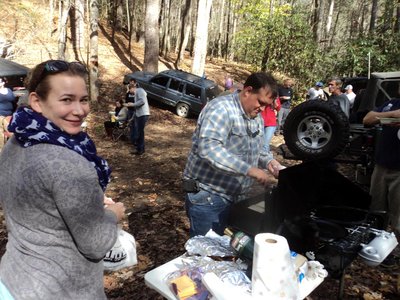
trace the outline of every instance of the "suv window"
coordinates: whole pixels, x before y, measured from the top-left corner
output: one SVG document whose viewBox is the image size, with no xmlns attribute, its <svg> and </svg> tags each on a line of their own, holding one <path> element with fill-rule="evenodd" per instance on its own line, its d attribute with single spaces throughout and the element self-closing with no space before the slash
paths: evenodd
<svg viewBox="0 0 400 300">
<path fill-rule="evenodd" d="M 183 88 L 183 84 L 181 84 L 181 81 L 173 78 L 171 78 L 171 82 L 170 83 L 169 88 L 176 91 L 182 92 Z"/>
<path fill-rule="evenodd" d="M 152 82 L 157 84 L 166 87 L 170 78 L 165 76 L 158 76 L 156 77 L 151 80 Z"/>
<path fill-rule="evenodd" d="M 186 94 L 193 97 L 201 99 L 201 88 L 188 83 L 186 86 Z"/>
</svg>

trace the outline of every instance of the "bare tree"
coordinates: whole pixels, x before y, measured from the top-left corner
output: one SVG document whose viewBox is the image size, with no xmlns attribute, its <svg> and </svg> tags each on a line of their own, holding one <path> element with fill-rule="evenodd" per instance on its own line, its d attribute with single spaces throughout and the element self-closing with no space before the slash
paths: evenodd
<svg viewBox="0 0 400 300">
<path fill-rule="evenodd" d="M 162 23 L 163 25 L 161 47 L 160 55 L 164 57 L 165 59 L 168 55 L 168 52 L 170 48 L 170 29 L 171 9 L 171 5 L 170 0 L 164 0 L 163 3 L 164 3 L 162 11 L 163 11 L 162 16 Z"/>
<path fill-rule="evenodd" d="M 159 29 L 158 20 L 159 16 L 160 4 L 159 0 L 147 0 L 146 6 L 145 27 L 145 42 L 144 65 L 144 70 L 157 73 L 158 71 L 158 65 L 159 43 Z"/>
<path fill-rule="evenodd" d="M 331 29 L 332 25 L 332 21 L 333 17 L 334 9 L 335 0 L 330 0 L 329 7 L 328 16 L 326 26 L 326 36 L 328 37 L 330 34 Z"/>
<path fill-rule="evenodd" d="M 222 46 L 223 32 L 223 28 L 225 17 L 225 0 L 222 0 L 221 7 L 221 9 L 219 19 L 220 17 L 219 28 L 217 38 L 218 56 L 221 57 L 222 55 Z"/>
<path fill-rule="evenodd" d="M 90 18 L 90 51 L 89 74 L 89 88 L 90 98 L 91 102 L 97 102 L 99 93 L 98 88 L 98 63 L 99 65 L 98 58 L 98 25 L 99 13 L 98 0 L 90 0 L 89 8 Z"/>
<path fill-rule="evenodd" d="M 400 32 L 400 0 L 397 1 L 396 14 L 396 19 L 395 28 L 395 32 L 398 33 Z"/>
<path fill-rule="evenodd" d="M 182 11 L 182 22 L 180 36 L 180 44 L 176 61 L 175 62 L 175 67 L 178 68 L 180 63 L 184 56 L 184 52 L 186 47 L 188 43 L 190 30 L 191 30 L 191 14 L 192 16 L 191 7 L 191 0 L 185 0 L 185 3 L 184 8 Z"/>
<path fill-rule="evenodd" d="M 375 31 L 376 20 L 378 8 L 378 0 L 372 0 L 371 17 L 370 21 L 369 32 L 372 33 Z"/>
<path fill-rule="evenodd" d="M 314 0 L 313 20 L 312 22 L 313 34 L 315 42 L 318 43 L 321 41 L 322 37 L 322 33 L 321 31 L 323 23 L 323 15 L 325 4 L 325 0 Z"/>
<path fill-rule="evenodd" d="M 85 41 L 85 5 L 84 0 L 74 0 L 73 10 L 72 8 L 71 13 L 71 39 L 76 60 L 83 60 L 84 55 L 82 55 L 82 49 L 84 49 Z"/>
<path fill-rule="evenodd" d="M 208 32 L 208 28 L 211 8 L 212 4 L 212 0 L 199 0 L 198 7 L 198 12 L 197 21 L 195 42 L 194 49 L 194 56 L 192 66 L 192 73 L 200 76 L 204 74 L 205 63 L 207 52 Z"/>
<path fill-rule="evenodd" d="M 49 0 L 49 13 L 48 18 L 49 28 L 48 26 L 49 32 L 49 37 L 51 37 L 53 32 L 53 26 L 54 10 L 54 0 Z"/>
<path fill-rule="evenodd" d="M 61 59 L 65 59 L 66 46 L 67 28 L 67 23 L 69 15 L 70 7 L 71 7 L 70 2 L 69 0 L 61 0 L 60 2 L 59 11 L 59 15 L 58 34 L 59 32 L 58 41 L 58 58 Z"/>
</svg>

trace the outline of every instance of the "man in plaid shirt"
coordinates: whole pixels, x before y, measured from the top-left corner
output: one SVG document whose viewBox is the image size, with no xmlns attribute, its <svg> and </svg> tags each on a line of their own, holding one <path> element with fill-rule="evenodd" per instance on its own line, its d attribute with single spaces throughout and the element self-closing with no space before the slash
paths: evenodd
<svg viewBox="0 0 400 300">
<path fill-rule="evenodd" d="M 192 140 L 192 146 L 183 175 L 184 190 L 187 192 L 185 205 L 187 214 L 190 220 L 190 236 L 204 235 L 211 229 L 221 235 L 226 226 L 230 207 L 233 203 L 244 199 L 254 180 L 264 185 L 269 181 L 266 169 L 276 177 L 282 166 L 273 158 L 271 153 L 263 151 L 263 121 L 260 114 L 277 96 L 277 83 L 272 76 L 262 72 L 250 74 L 247 79 L 242 90 L 229 95 L 218 97 L 209 102 L 200 114 Z"/>
</svg>

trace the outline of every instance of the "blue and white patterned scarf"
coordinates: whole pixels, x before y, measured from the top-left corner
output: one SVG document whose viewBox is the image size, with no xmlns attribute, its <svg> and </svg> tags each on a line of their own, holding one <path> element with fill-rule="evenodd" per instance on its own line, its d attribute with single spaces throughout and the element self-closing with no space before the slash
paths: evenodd
<svg viewBox="0 0 400 300">
<path fill-rule="evenodd" d="M 52 122 L 40 114 L 27 107 L 21 107 L 13 115 L 12 120 L 8 127 L 9 131 L 14 133 L 16 139 L 22 147 L 28 148 L 27 147 L 42 143 L 52 144 L 68 148 L 85 157 L 93 166 L 96 170 L 99 178 L 99 183 L 103 190 L 104 191 L 110 180 L 111 169 L 109 167 L 107 162 L 96 154 L 96 148 L 94 143 L 85 132 L 81 132 L 75 135 L 71 135 L 63 131 Z"/>
</svg>

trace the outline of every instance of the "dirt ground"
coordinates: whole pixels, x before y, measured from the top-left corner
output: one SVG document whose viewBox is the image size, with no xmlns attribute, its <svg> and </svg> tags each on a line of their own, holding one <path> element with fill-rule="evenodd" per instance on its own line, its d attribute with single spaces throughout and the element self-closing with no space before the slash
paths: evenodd
<svg viewBox="0 0 400 300">
<path fill-rule="evenodd" d="M 191 136 L 195 127 L 196 118 L 183 119 L 178 117 L 167 107 L 150 102 L 151 116 L 146 128 L 146 153 L 140 157 L 129 153 L 134 149 L 127 139 L 113 142 L 104 135 L 103 122 L 108 119 L 108 111 L 113 109 L 114 100 L 123 96 L 122 76 L 128 72 L 142 69 L 143 49 L 141 45 L 134 44 L 134 58 L 129 60 L 122 37 L 118 37 L 115 44 L 110 42 L 109 34 L 104 28 L 100 28 L 100 38 L 99 55 L 101 59 L 101 74 L 99 104 L 92 107 L 92 112 L 88 118 L 88 133 L 95 141 L 99 155 L 107 159 L 112 169 L 112 180 L 106 193 L 116 201 L 122 201 L 127 208 L 128 216 L 123 224 L 124 228 L 135 236 L 137 243 L 138 265 L 119 271 L 105 274 L 104 279 L 105 287 L 108 298 L 116 300 L 145 299 L 164 299 L 145 285 L 144 276 L 150 270 L 184 253 L 184 245 L 188 238 L 189 225 L 184 210 L 184 195 L 181 189 L 181 178 L 191 143 Z M 380 267 L 372 268 L 365 266 L 357 259 L 348 269 L 345 276 L 344 299 L 397 299 L 394 293 L 398 269 L 388 271 Z M 207 62 L 206 75 L 221 85 L 225 72 L 231 73 L 236 81 L 243 80 L 249 72 L 242 67 L 232 63 L 214 61 Z M 328 278 L 309 296 L 309 299 L 336 299 L 338 294 L 339 281 Z M 4 251 L 7 232 L 4 223 L 0 225 L 0 251 Z M 160 59 L 160 71 L 172 67 L 173 59 Z M 282 137 L 273 137 L 273 152 L 282 141 Z M 285 165 L 293 164 L 293 161 L 285 161 L 280 155 L 276 154 L 277 159 Z M 187 70 L 191 63 L 187 60 L 182 68 Z M 347 173 L 352 174 L 352 167 L 343 167 Z"/>
<path fill-rule="evenodd" d="M 182 173 L 190 145 L 190 139 L 195 126 L 195 119 L 182 119 L 173 114 L 168 108 L 151 105 L 151 117 L 146 128 L 146 153 L 140 157 L 134 156 L 130 152 L 133 148 L 128 141 L 113 142 L 104 138 L 104 134 L 95 127 L 89 129 L 89 134 L 95 139 L 99 153 L 108 160 L 113 169 L 113 179 L 108 190 L 108 195 L 116 200 L 124 202 L 128 209 L 130 215 L 124 224 L 125 228 L 135 236 L 138 246 L 139 262 L 137 266 L 105 275 L 105 282 L 107 294 L 110 299 L 163 299 L 155 292 L 144 285 L 144 273 L 184 253 L 184 244 L 188 238 L 188 230 L 189 226 L 184 209 L 184 196 L 180 186 Z M 397 270 L 388 271 L 381 267 L 375 268 L 368 267 L 356 259 L 346 272 L 344 284 L 344 299 L 396 299 L 394 292 Z M 336 299 L 339 292 L 339 281 L 328 277 L 309 297 L 309 299 Z M 274 152 L 282 141 L 282 136 L 273 138 L 273 148 Z M 294 161 L 286 161 L 276 152 L 276 156 L 284 165 L 292 165 Z M 351 167 L 341 166 L 344 171 L 351 173 Z"/>
</svg>

